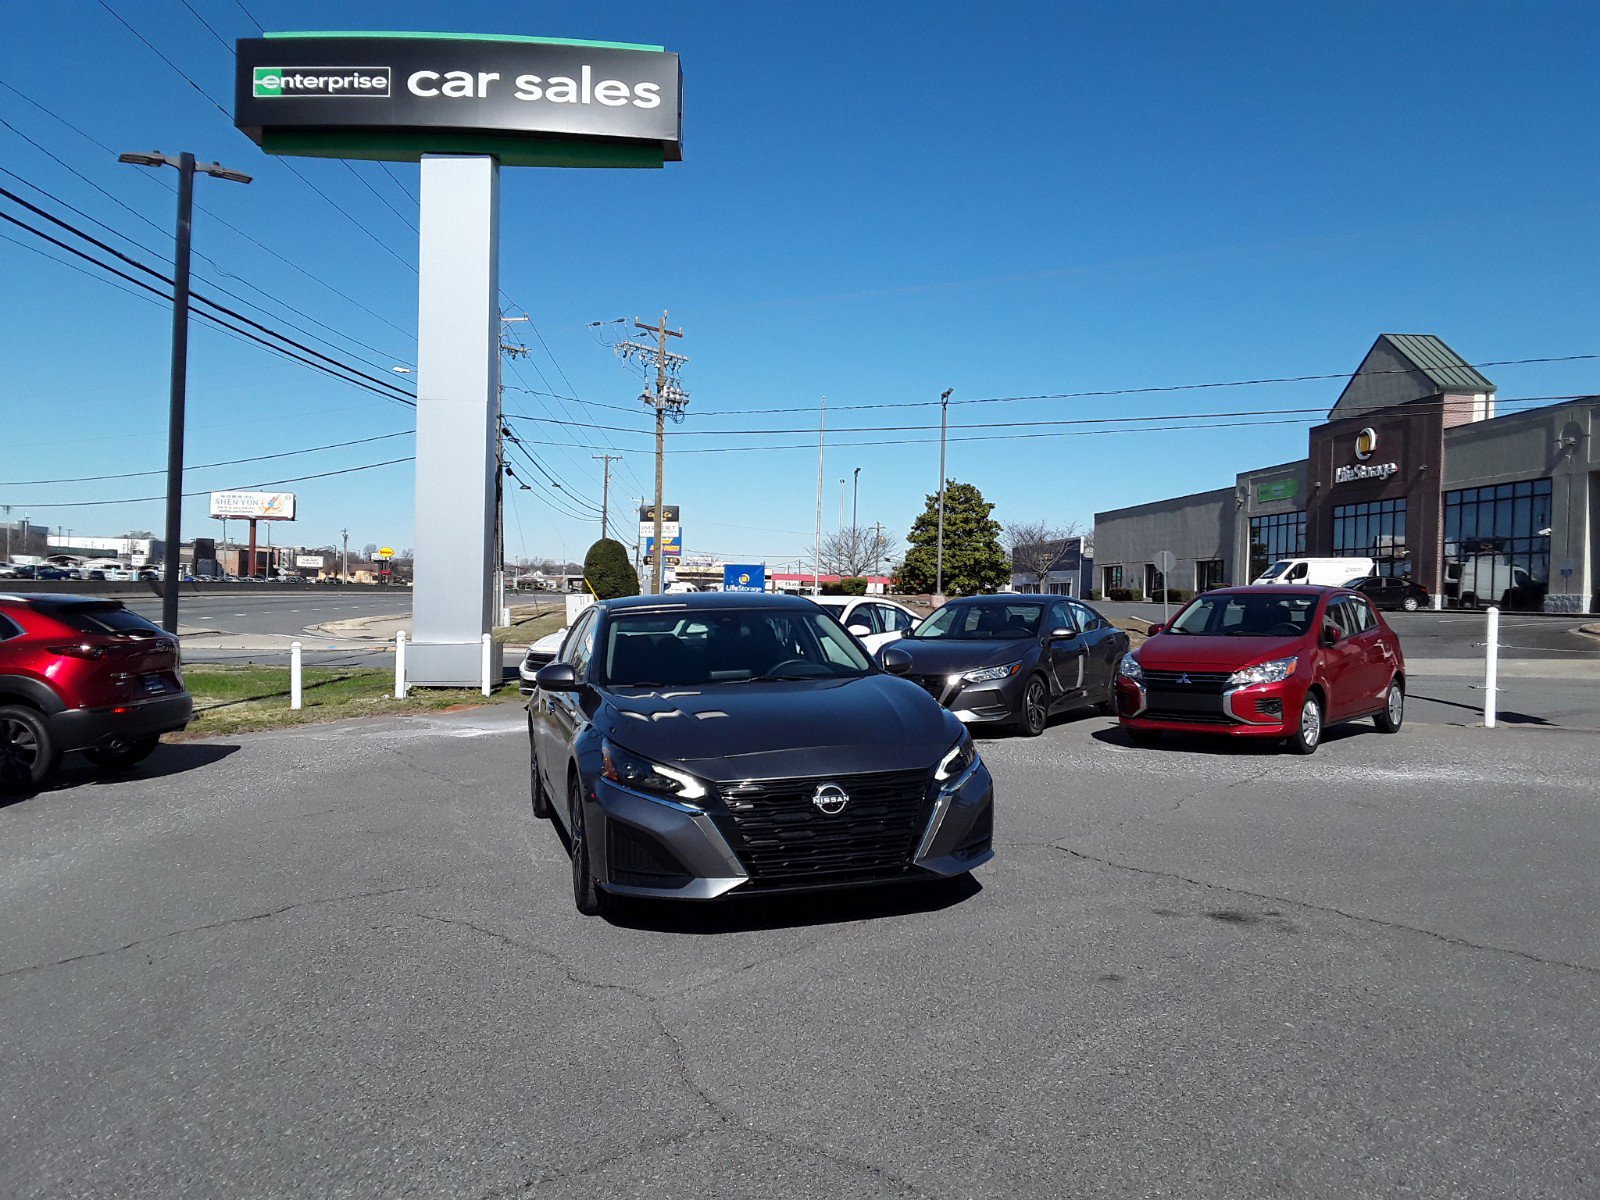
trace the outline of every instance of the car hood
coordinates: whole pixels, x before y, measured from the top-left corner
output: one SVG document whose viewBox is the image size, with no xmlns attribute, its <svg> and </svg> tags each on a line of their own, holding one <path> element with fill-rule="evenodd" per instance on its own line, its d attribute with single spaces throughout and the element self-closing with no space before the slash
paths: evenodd
<svg viewBox="0 0 1600 1200">
<path fill-rule="evenodd" d="M 626 749 L 669 764 L 677 764 L 715 782 L 933 768 L 961 735 L 961 724 L 916 685 L 883 673 L 849 679 L 799 680 L 607 691 L 595 725 Z"/>
<path fill-rule="evenodd" d="M 1159 634 L 1144 643 L 1137 651 L 1137 660 L 1144 669 L 1168 670 L 1233 671 L 1262 662 L 1292 656 L 1303 651 L 1304 638 L 1225 636 L 1211 636 L 1188 634 Z"/>
<path fill-rule="evenodd" d="M 1005 664 L 1017 661 L 1039 647 L 1037 638 L 1005 639 L 928 639 L 904 637 L 894 644 L 896 649 L 908 653 L 912 659 L 911 674 L 953 674 L 988 666 Z"/>
</svg>

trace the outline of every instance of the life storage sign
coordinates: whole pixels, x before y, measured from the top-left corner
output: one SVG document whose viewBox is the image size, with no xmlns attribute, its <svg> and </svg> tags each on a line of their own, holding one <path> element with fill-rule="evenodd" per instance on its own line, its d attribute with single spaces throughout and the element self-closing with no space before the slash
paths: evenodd
<svg viewBox="0 0 1600 1200">
<path fill-rule="evenodd" d="M 658 167 L 681 158 L 682 85 L 678 56 L 657 46 L 520 37 L 383 33 L 307 33 L 238 41 L 234 123 L 269 153 L 407 161 L 426 153 L 491 154 L 507 165 Z"/>
</svg>

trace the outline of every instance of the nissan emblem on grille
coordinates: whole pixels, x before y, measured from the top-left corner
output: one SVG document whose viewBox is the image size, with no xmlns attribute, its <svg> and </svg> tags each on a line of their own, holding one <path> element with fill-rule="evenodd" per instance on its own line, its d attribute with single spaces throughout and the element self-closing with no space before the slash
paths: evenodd
<svg viewBox="0 0 1600 1200">
<path fill-rule="evenodd" d="M 825 815 L 837 815 L 843 811 L 849 802 L 849 795 L 843 788 L 833 782 L 818 785 L 812 797 L 812 804 Z"/>
</svg>

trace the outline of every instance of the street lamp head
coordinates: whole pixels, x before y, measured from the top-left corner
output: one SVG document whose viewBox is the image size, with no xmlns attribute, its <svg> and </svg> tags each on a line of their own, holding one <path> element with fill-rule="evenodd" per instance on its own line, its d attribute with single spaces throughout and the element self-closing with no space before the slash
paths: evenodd
<svg viewBox="0 0 1600 1200">
<path fill-rule="evenodd" d="M 158 167 L 167 165 L 172 161 L 169 157 L 157 152 L 142 153 L 138 152 L 121 153 L 118 157 L 119 162 L 150 167 Z"/>
<path fill-rule="evenodd" d="M 197 164 L 196 170 L 220 179 L 247 184 L 252 182 L 252 176 L 222 166 L 214 162 L 209 164 Z"/>
</svg>

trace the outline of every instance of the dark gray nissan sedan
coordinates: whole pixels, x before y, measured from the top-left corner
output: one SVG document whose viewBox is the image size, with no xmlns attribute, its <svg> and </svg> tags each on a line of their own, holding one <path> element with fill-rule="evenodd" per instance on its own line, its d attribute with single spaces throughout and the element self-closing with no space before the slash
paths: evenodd
<svg viewBox="0 0 1600 1200">
<path fill-rule="evenodd" d="M 806 599 L 786 596 L 713 593 L 600 601 L 574 623 L 555 661 L 537 671 L 528 708 L 532 804 L 536 817 L 555 816 L 569 834 L 575 904 L 585 914 L 602 913 L 615 897 L 698 900 L 944 878 L 967 872 L 992 858 L 992 781 L 962 724 L 917 685 L 894 676 L 910 661 L 888 646 L 878 667 L 836 619 Z"/>
</svg>

